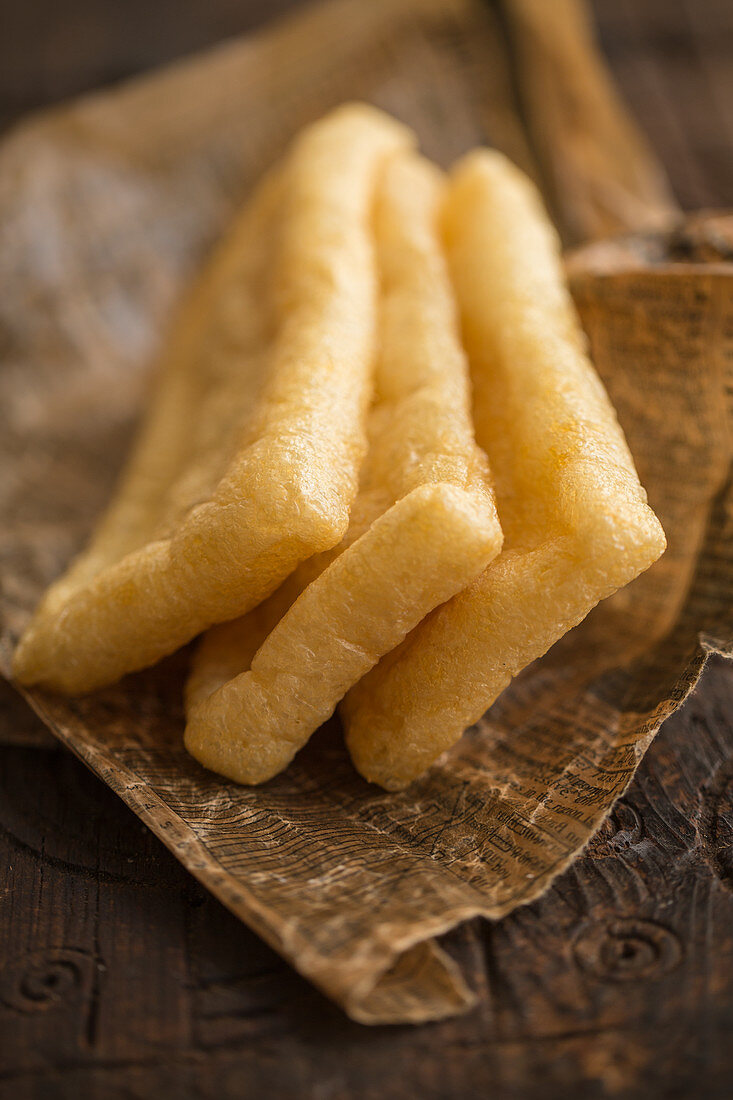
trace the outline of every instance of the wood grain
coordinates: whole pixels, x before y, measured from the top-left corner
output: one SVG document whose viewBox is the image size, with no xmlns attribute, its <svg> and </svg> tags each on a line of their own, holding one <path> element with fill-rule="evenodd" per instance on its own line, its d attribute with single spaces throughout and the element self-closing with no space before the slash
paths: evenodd
<svg viewBox="0 0 733 1100">
<path fill-rule="evenodd" d="M 469 1017 L 415 1029 L 361 1028 L 349 1022 L 201 889 L 120 802 L 69 755 L 55 749 L 2 748 L 0 758 L 0 960 L 0 1097 L 155 1097 L 259 1097 L 378 1098 L 491 1096 L 500 1098 L 727 1097 L 730 1091 L 733 996 L 733 736 L 730 667 L 716 661 L 687 707 L 664 726 L 629 792 L 586 854 L 541 900 L 493 926 L 474 924 L 451 937 L 450 949 L 469 970 L 480 1004 Z M 623 91 L 670 171 L 676 194 L 684 206 L 733 204 L 730 97 L 725 95 L 733 38 L 733 10 L 726 0 L 595 0 L 601 36 Z M 279 5 L 226 3 L 194 4 L 125 5 L 76 3 L 54 6 L 36 1 L 15 8 L 12 17 L 27 36 L 25 50 L 3 50 L 1 93 L 13 112 L 137 69 L 230 32 Z M 8 696 L 0 720 L 19 727 L 33 719 Z"/>
<path fill-rule="evenodd" d="M 634 1096 L 724 1097 L 730 1068 L 728 1044 L 733 1020 L 733 768 L 733 732 L 728 717 L 731 670 L 719 664 L 709 670 L 703 690 L 664 727 L 632 787 L 587 853 L 541 901 L 492 926 L 474 923 L 450 938 L 449 947 L 470 970 L 480 1007 L 466 1018 L 418 1028 L 363 1028 L 350 1023 L 197 885 L 111 793 L 64 752 L 3 749 L 0 845 L 3 864 L 11 869 L 0 932 L 5 966 L 0 983 L 0 1033 L 3 1045 L 0 1097 L 155 1096 L 163 1086 L 181 1097 L 248 1096 L 370 1098 L 493 1096 L 526 1098 Z"/>
</svg>

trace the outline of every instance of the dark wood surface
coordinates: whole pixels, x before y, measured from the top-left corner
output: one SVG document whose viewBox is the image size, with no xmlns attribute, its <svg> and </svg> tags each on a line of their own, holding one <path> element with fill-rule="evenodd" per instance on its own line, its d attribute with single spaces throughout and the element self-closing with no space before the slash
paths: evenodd
<svg viewBox="0 0 733 1100">
<path fill-rule="evenodd" d="M 492 926 L 473 922 L 449 940 L 481 997 L 478 1009 L 465 1018 L 419 1028 L 366 1028 L 350 1023 L 199 887 L 116 797 L 64 751 L 46 747 L 3 747 L 0 762 L 0 1097 L 184 1098 L 305 1097 L 317 1100 L 491 1097 L 495 1098 L 727 1098 L 733 1090 L 733 732 L 730 667 L 716 661 L 685 708 L 664 726 L 631 788 L 590 848 L 541 901 Z M 733 205 L 733 4 L 728 0 L 595 0 L 603 42 L 622 88 L 668 168 L 684 207 Z M 68 0 L 64 3 L 0 1 L 0 116 L 6 123 L 30 107 L 118 78 L 250 27 L 289 3 L 224 0 L 126 0 Z M 0 690 L 0 721 L 6 731 L 32 732 L 36 721 L 9 690 Z"/>
</svg>

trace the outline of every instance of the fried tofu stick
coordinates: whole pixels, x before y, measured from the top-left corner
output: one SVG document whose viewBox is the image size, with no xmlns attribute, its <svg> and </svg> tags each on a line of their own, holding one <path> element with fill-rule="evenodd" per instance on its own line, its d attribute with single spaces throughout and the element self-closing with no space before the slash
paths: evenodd
<svg viewBox="0 0 733 1100">
<path fill-rule="evenodd" d="M 158 660 L 213 624 L 249 610 L 272 592 L 301 560 L 336 544 L 345 532 L 365 447 L 365 419 L 371 388 L 375 332 L 376 275 L 371 229 L 374 183 L 384 157 L 413 144 L 410 132 L 374 108 L 350 104 L 301 132 L 283 166 L 265 185 L 214 254 L 180 312 L 162 358 L 160 383 L 138 444 L 116 498 L 84 555 L 49 590 L 15 653 L 14 672 L 19 681 L 74 693 L 93 689 Z"/>
<path fill-rule="evenodd" d="M 204 765 L 242 783 L 260 783 L 281 771 L 318 726 L 329 717 L 346 691 L 433 608 L 466 586 L 498 552 L 502 541 L 485 457 L 474 441 L 467 364 L 460 344 L 453 295 L 438 236 L 437 216 L 444 185 L 440 172 L 418 156 L 403 155 L 387 166 L 376 209 L 377 252 L 381 271 L 381 353 L 377 364 L 376 401 L 369 418 L 369 449 L 347 535 L 338 549 L 304 564 L 269 601 L 242 620 L 210 630 L 195 657 L 187 692 L 186 748 Z"/>
<path fill-rule="evenodd" d="M 477 440 L 489 454 L 496 482 L 499 513 L 505 535 L 504 550 L 479 579 L 435 612 L 350 691 L 341 708 L 351 755 L 360 774 L 390 790 L 403 788 L 427 769 L 485 711 L 516 674 L 586 616 L 594 605 L 649 567 L 665 549 L 662 526 L 649 507 L 611 403 L 586 354 L 584 337 L 563 278 L 558 243 L 533 186 L 500 154 L 478 150 L 459 163 L 452 176 L 443 214 L 446 246 L 463 322 L 464 341 L 471 365 Z"/>
</svg>

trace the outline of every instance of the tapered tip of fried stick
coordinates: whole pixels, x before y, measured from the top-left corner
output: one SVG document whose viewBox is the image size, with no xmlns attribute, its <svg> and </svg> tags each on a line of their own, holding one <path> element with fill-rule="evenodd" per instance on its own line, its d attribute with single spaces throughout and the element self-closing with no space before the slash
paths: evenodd
<svg viewBox="0 0 733 1100">
<path fill-rule="evenodd" d="M 478 510 L 475 495 L 447 484 L 428 484 L 415 489 L 382 516 L 322 574 L 307 587 L 292 608 L 279 633 L 268 636 L 246 671 L 228 678 L 239 662 L 247 662 L 257 631 L 257 623 L 224 625 L 205 639 L 206 650 L 187 691 L 186 749 L 203 765 L 240 783 L 257 786 L 285 769 L 313 731 L 330 716 L 346 684 L 352 683 L 427 611 L 468 582 L 496 555 L 502 539 L 491 512 Z M 313 646 L 329 632 L 337 640 L 327 666 Z"/>
</svg>

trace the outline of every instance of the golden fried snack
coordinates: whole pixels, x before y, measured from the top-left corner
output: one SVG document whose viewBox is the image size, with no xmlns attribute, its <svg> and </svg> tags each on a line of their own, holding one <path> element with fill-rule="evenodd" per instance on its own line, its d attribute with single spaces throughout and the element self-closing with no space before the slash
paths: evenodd
<svg viewBox="0 0 733 1100">
<path fill-rule="evenodd" d="M 70 693 L 87 691 L 157 661 L 212 624 L 245 612 L 271 593 L 300 561 L 337 543 L 345 532 L 365 446 L 365 416 L 370 393 L 375 331 L 376 277 L 370 220 L 376 174 L 387 156 L 412 144 L 410 132 L 374 108 L 350 104 L 302 132 L 275 178 L 269 179 L 218 249 L 183 307 L 163 356 L 161 380 L 141 437 L 116 498 L 85 554 L 48 591 L 15 654 L 14 673 L 25 684 L 38 683 Z"/>
<path fill-rule="evenodd" d="M 349 692 L 341 708 L 351 754 L 360 774 L 388 789 L 401 789 L 418 776 L 478 720 L 514 675 L 587 615 L 594 605 L 651 565 L 665 549 L 664 532 L 650 508 L 607 395 L 586 354 L 582 332 L 562 275 L 558 243 L 533 186 L 499 154 L 479 151 L 462 160 L 451 177 L 444 215 L 446 247 L 461 313 L 474 386 L 476 437 L 490 456 L 505 539 L 503 552 L 478 580 L 435 612 Z"/>
<path fill-rule="evenodd" d="M 381 274 L 381 351 L 377 366 L 376 401 L 369 420 L 369 448 L 348 532 L 340 547 L 303 565 L 268 602 L 245 618 L 209 631 L 195 658 L 187 692 L 186 748 L 204 765 L 242 783 L 257 784 L 280 772 L 353 684 L 427 614 L 478 575 L 501 548 L 501 533 L 489 484 L 486 457 L 474 442 L 467 367 L 459 339 L 452 292 L 438 237 L 437 216 L 444 183 L 439 171 L 417 156 L 405 155 L 388 164 L 376 209 L 377 252 Z"/>
</svg>

